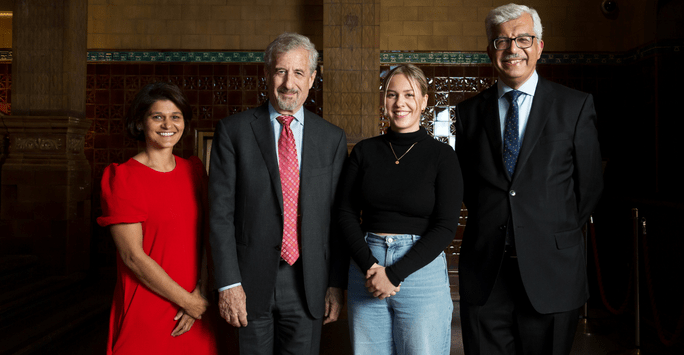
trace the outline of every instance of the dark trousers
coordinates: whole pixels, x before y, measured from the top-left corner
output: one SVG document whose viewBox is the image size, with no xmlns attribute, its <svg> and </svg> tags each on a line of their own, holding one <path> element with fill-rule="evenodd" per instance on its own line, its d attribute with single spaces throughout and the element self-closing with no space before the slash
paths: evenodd
<svg viewBox="0 0 684 355">
<path fill-rule="evenodd" d="M 300 259 L 292 266 L 281 260 L 276 285 L 268 312 L 255 318 L 248 317 L 248 326 L 239 329 L 239 335 L 240 355 L 272 355 L 276 354 L 319 355 L 322 319 L 315 319 L 310 316 L 307 307 L 305 299 L 301 261 Z"/>
<path fill-rule="evenodd" d="M 547 355 L 566 355 L 570 353 L 579 317 L 579 309 L 565 312 L 546 314 L 541 314 L 536 311 L 531 304 L 524 289 L 516 259 L 506 255 L 491 294 L 485 305 L 477 306 L 461 301 L 461 317 L 463 333 L 464 349 L 466 355 L 526 354 Z"/>
</svg>

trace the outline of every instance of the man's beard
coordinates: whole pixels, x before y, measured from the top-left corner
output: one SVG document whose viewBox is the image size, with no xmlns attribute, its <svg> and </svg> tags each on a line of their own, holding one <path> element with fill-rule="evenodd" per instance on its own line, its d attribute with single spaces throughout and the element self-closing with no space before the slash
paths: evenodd
<svg viewBox="0 0 684 355">
<path fill-rule="evenodd" d="M 282 110 L 289 111 L 293 111 L 297 108 L 298 104 L 296 98 L 288 99 L 283 99 L 278 95 L 277 97 L 276 95 L 276 100 L 280 109 Z M 285 93 L 294 93 L 298 91 L 293 91 L 291 92 L 282 92 Z M 280 91 L 277 93 L 281 93 Z"/>
</svg>

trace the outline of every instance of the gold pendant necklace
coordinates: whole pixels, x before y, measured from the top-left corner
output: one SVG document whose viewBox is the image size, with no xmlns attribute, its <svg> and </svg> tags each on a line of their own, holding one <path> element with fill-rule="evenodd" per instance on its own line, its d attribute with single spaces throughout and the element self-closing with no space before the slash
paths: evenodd
<svg viewBox="0 0 684 355">
<path fill-rule="evenodd" d="M 409 148 L 404 154 L 397 158 L 397 156 L 392 146 L 391 142 L 389 142 L 390 147 L 395 158 L 396 159 L 395 164 L 399 164 L 401 159 L 415 146 L 418 142 L 413 143 Z"/>
</svg>

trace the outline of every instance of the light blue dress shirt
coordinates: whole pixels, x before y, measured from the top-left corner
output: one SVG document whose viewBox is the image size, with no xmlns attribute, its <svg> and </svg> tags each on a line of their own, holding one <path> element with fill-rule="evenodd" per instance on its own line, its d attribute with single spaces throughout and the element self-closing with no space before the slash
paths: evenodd
<svg viewBox="0 0 684 355">
<path fill-rule="evenodd" d="M 525 94 L 519 96 L 517 100 L 519 107 L 519 141 L 522 146 L 525 131 L 531 109 L 534 96 L 538 82 L 538 75 L 535 70 L 529 79 L 519 88 L 517 90 Z M 514 90 L 508 86 L 499 78 L 497 85 L 498 93 L 498 100 L 501 138 L 503 143 L 503 138 L 505 127 L 505 118 L 510 105 L 508 100 L 503 96 L 509 91 Z"/>
</svg>

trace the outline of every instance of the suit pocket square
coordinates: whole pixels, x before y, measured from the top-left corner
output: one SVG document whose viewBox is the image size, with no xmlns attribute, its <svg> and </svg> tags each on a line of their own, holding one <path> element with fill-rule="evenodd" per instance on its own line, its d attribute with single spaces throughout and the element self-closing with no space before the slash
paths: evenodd
<svg viewBox="0 0 684 355">
<path fill-rule="evenodd" d="M 581 227 L 573 230 L 555 233 L 554 235 L 556 243 L 557 249 L 563 249 L 572 247 L 577 245 L 581 243 L 583 238 L 582 232 L 581 231 Z"/>
</svg>

